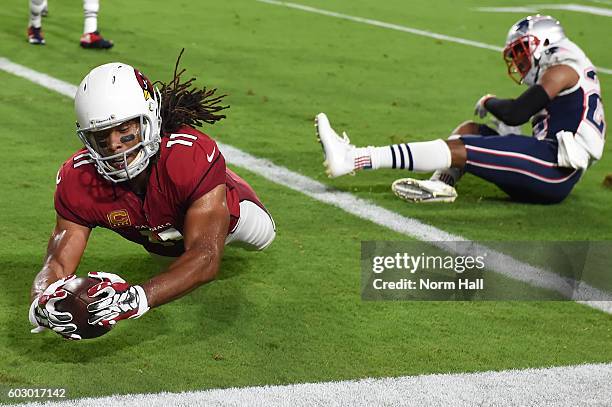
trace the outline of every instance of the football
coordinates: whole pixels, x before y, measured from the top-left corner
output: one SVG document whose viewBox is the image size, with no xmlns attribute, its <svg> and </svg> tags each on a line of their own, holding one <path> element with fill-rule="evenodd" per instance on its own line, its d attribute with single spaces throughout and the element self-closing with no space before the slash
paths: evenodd
<svg viewBox="0 0 612 407">
<path fill-rule="evenodd" d="M 65 284 L 63 288 L 69 295 L 57 303 L 55 308 L 59 311 L 72 313 L 73 318 L 72 322 L 76 325 L 77 329 L 74 333 L 80 335 L 82 339 L 95 338 L 103 335 L 110 331 L 111 327 L 107 327 L 96 325 L 92 325 L 88 323 L 88 316 L 87 305 L 99 299 L 88 297 L 87 291 L 90 287 L 100 282 L 99 280 L 92 278 L 83 278 L 79 277 Z"/>
</svg>

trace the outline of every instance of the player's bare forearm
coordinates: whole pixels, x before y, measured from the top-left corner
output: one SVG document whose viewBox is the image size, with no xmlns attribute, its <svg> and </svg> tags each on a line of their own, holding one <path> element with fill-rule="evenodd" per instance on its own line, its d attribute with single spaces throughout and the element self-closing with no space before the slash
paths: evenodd
<svg viewBox="0 0 612 407">
<path fill-rule="evenodd" d="M 197 200 L 191 205 L 186 214 L 183 232 L 184 236 L 185 252 L 164 272 L 156 276 L 142 286 L 147 296 L 148 305 L 152 307 L 159 306 L 182 296 L 200 286 L 213 280 L 217 275 L 221 261 L 230 218 L 226 202 L 226 192 L 225 185 L 220 185 L 215 188 Z"/>
<path fill-rule="evenodd" d="M 200 286 L 214 280 L 219 270 L 223 248 L 219 248 L 212 248 L 208 250 L 200 248 L 187 251 L 179 258 L 164 272 L 156 276 L 142 286 L 146 293 L 149 306 L 154 307 L 164 304 L 173 300 L 179 298 Z"/>
<path fill-rule="evenodd" d="M 31 290 L 31 300 L 40 294 L 52 283 L 75 272 L 85 249 L 90 232 L 89 228 L 71 222 L 58 216 L 56 225 L 51 235 L 47 246 L 47 250 L 43 266 L 34 279 Z"/>
</svg>

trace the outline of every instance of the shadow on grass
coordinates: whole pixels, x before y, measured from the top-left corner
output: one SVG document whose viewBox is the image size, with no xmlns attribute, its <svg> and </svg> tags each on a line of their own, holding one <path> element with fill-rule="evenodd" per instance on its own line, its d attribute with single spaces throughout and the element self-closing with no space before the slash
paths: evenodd
<svg viewBox="0 0 612 407">
<path fill-rule="evenodd" d="M 122 322 L 105 335 L 99 338 L 77 341 L 66 340 L 49 331 L 34 335 L 30 333 L 31 326 L 28 320 L 29 296 L 31 283 L 35 273 L 23 273 L 23 270 L 37 270 L 40 266 L 40 259 L 30 259 L 2 261 L 4 269 L 0 274 L 0 283 L 3 287 L 3 296 L 0 306 L 8 310 L 10 314 L 1 328 L 4 346 L 24 360 L 36 364 L 54 363 L 79 365 L 118 354 L 135 347 L 159 346 L 156 342 L 162 342 L 168 334 L 201 340 L 229 329 L 245 307 L 245 300 L 239 283 L 231 281 L 241 273 L 247 260 L 244 255 L 231 250 L 224 259 L 219 280 L 197 289 L 181 298 L 150 311 L 141 319 Z M 129 282 L 142 283 L 157 274 L 160 268 L 147 254 L 142 254 L 108 257 L 90 256 L 83 262 L 77 275 L 84 276 L 87 271 L 95 270 L 89 266 L 96 263 L 96 270 L 114 270 Z"/>
</svg>

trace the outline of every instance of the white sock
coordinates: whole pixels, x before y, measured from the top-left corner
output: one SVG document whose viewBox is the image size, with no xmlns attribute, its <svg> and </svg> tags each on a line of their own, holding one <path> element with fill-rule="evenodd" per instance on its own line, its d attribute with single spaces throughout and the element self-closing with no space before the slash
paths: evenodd
<svg viewBox="0 0 612 407">
<path fill-rule="evenodd" d="M 36 28 L 41 28 L 41 14 L 46 2 L 43 0 L 30 0 L 30 13 L 29 26 Z"/>
<path fill-rule="evenodd" d="M 83 0 L 84 18 L 84 33 L 89 33 L 97 31 L 97 16 L 99 9 L 99 0 Z"/>
<path fill-rule="evenodd" d="M 454 187 L 463 175 L 466 172 L 462 169 L 451 167 L 451 168 L 440 170 L 435 171 L 430 178 L 430 180 L 437 181 L 441 181 L 449 185 Z M 453 140 L 458 139 L 462 136 L 458 134 L 452 134 L 447 140 Z"/>
<path fill-rule="evenodd" d="M 373 169 L 390 168 L 406 169 L 417 172 L 428 172 L 450 168 L 451 160 L 451 153 L 449 148 L 445 141 L 439 139 L 431 141 L 397 144 L 381 147 L 364 147 L 356 149 L 355 168 Z"/>
<path fill-rule="evenodd" d="M 442 170 L 438 170 L 433 173 L 430 180 L 435 181 L 440 181 L 446 184 L 454 187 L 463 175 L 465 170 L 461 169 L 452 167 L 447 169 Z"/>
</svg>

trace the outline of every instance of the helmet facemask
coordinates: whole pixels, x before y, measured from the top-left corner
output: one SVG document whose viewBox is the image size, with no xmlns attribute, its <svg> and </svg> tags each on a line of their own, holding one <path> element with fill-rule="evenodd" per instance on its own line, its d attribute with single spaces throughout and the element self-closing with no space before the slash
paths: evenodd
<svg viewBox="0 0 612 407">
<path fill-rule="evenodd" d="M 550 16 L 539 15 L 529 16 L 520 20 L 511 27 L 506 38 L 506 45 L 503 51 L 503 57 L 507 66 L 509 76 L 516 82 L 520 84 L 534 85 L 538 81 L 538 77 L 540 72 L 540 60 L 545 48 L 566 38 L 564 31 L 558 20 Z"/>
<path fill-rule="evenodd" d="M 113 123 L 100 127 L 85 129 L 77 129 L 77 133 L 82 142 L 83 142 L 95 164 L 97 171 L 106 179 L 115 183 L 131 180 L 147 168 L 151 158 L 157 153 L 159 147 L 160 137 L 158 132 L 152 131 L 153 125 L 149 117 L 141 115 L 136 117 L 127 118 L 119 123 Z M 135 119 L 138 119 L 138 130 L 137 134 L 132 134 L 138 139 L 137 143 L 124 151 L 114 154 L 108 153 L 108 147 L 103 139 L 108 138 L 110 134 L 104 137 L 100 137 L 101 132 L 107 131 L 131 121 Z M 136 156 L 130 161 L 132 155 Z"/>
<path fill-rule="evenodd" d="M 536 68 L 537 60 L 535 55 L 541 41 L 536 37 L 532 35 L 524 35 L 507 45 L 502 53 L 507 66 L 509 76 L 518 84 L 522 84 L 527 76 L 533 68 Z"/>
</svg>

